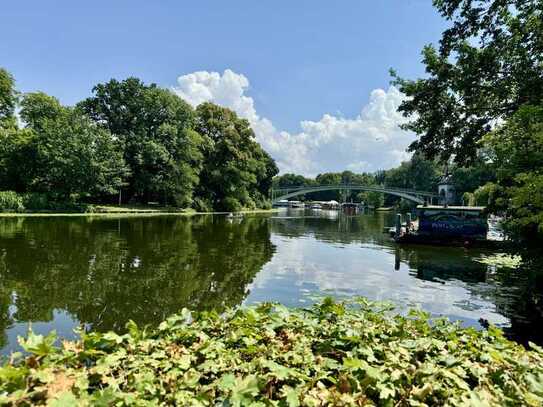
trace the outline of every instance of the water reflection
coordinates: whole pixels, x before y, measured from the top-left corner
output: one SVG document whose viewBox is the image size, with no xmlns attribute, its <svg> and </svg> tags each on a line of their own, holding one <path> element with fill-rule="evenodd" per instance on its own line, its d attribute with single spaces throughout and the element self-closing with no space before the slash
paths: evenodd
<svg viewBox="0 0 543 407">
<path fill-rule="evenodd" d="M 69 331 L 78 321 L 100 330 L 121 330 L 130 318 L 141 324 L 155 323 L 185 307 L 206 309 L 237 305 L 246 297 L 248 285 L 264 264 L 270 260 L 274 251 L 266 218 L 248 218 L 234 225 L 227 222 L 224 218 L 204 217 L 193 218 L 154 217 L 133 219 L 85 219 L 49 218 L 1 219 L 0 224 L 0 331 L 18 327 L 16 321 L 52 321 L 43 328 L 58 328 L 63 321 L 65 326 L 61 331 Z M 6 335 L 0 335 L 1 346 L 6 344 Z M 65 322 L 71 318 L 75 323 Z"/>
<path fill-rule="evenodd" d="M 490 267 L 476 260 L 491 253 L 485 250 L 465 249 L 460 247 L 398 246 L 382 232 L 384 227 L 394 224 L 394 214 L 373 214 L 354 217 L 340 216 L 336 219 L 318 219 L 318 213 L 307 211 L 288 211 L 272 218 L 272 240 L 277 248 L 277 254 L 257 277 L 247 302 L 260 301 L 270 298 L 292 305 L 300 305 L 310 301 L 314 293 L 340 296 L 363 295 L 373 299 L 394 301 L 403 310 L 413 306 L 422 308 L 436 315 L 443 315 L 469 326 L 480 327 L 488 322 L 502 326 L 510 336 L 524 343 L 531 340 L 541 343 L 543 339 L 537 324 L 543 322 L 541 306 L 541 275 L 532 271 Z"/>
<path fill-rule="evenodd" d="M 486 252 L 472 249 L 420 246 L 397 246 L 382 232 L 385 226 L 393 224 L 393 214 L 369 214 L 358 216 L 345 216 L 333 211 L 293 210 L 270 216 L 255 216 L 232 219 L 216 216 L 205 216 L 189 218 L 161 216 L 134 218 L 0 218 L 0 343 L 4 353 L 16 347 L 16 335 L 23 334 L 31 320 L 35 330 L 43 333 L 56 328 L 62 336 L 70 336 L 74 327 L 81 323 L 96 329 L 121 331 L 128 320 L 133 319 L 139 324 L 155 324 L 181 308 L 208 309 L 262 301 L 276 301 L 297 306 L 309 303 L 315 294 L 346 296 L 356 294 L 379 300 L 393 300 L 402 310 L 416 305 L 436 315 L 444 315 L 478 327 L 480 318 L 502 326 L 516 339 L 543 342 L 538 326 L 543 320 L 540 300 L 543 289 L 541 274 L 516 270 L 493 268 L 476 261 Z"/>
</svg>

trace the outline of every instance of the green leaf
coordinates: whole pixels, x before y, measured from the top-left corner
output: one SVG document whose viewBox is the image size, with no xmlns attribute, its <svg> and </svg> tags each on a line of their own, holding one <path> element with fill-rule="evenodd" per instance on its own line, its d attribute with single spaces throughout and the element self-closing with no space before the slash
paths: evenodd
<svg viewBox="0 0 543 407">
<path fill-rule="evenodd" d="M 79 404 L 77 399 L 73 393 L 69 391 L 64 391 L 66 392 L 61 393 L 58 397 L 50 401 L 49 401 L 48 405 L 52 407 L 71 407 L 75 406 Z"/>
<path fill-rule="evenodd" d="M 277 363 L 269 360 L 262 361 L 262 366 L 268 368 L 273 376 L 280 380 L 284 380 L 290 377 L 296 377 L 297 375 L 295 370 L 284 366 Z"/>
<path fill-rule="evenodd" d="M 32 330 L 29 330 L 28 335 L 26 339 L 22 337 L 18 337 L 18 341 L 21 347 L 27 352 L 34 354 L 38 356 L 46 356 L 52 353 L 56 350 L 54 344 L 57 338 L 56 331 L 50 332 L 47 336 L 39 335 L 34 334 Z"/>
<path fill-rule="evenodd" d="M 298 388 L 293 388 L 289 386 L 283 386 L 281 390 L 281 394 L 285 399 L 289 407 L 299 407 L 300 405 L 300 400 L 301 390 Z"/>
<path fill-rule="evenodd" d="M 231 395 L 230 399 L 235 406 L 239 406 L 244 405 L 254 400 L 254 399 L 259 393 L 258 380 L 255 375 L 248 375 L 242 378 L 236 378 L 235 385 L 231 391 Z"/>
</svg>

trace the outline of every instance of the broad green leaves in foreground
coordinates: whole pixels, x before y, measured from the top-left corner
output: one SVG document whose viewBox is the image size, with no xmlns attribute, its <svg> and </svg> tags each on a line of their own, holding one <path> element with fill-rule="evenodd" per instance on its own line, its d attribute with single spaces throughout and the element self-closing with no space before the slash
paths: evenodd
<svg viewBox="0 0 543 407">
<path fill-rule="evenodd" d="M 541 405 L 543 401 L 543 350 L 535 345 L 529 350 L 504 338 L 497 328 L 481 331 L 461 328 L 444 320 L 434 320 L 430 325 L 427 314 L 418 311 L 407 317 L 391 315 L 388 307 L 361 299 L 347 304 L 325 300 L 311 309 L 293 310 L 271 304 L 231 311 L 219 316 L 215 313 L 191 314 L 187 311 L 167 319 L 154 331 L 141 330 L 132 323 L 127 334 L 82 333 L 80 342 L 64 342 L 60 349 L 52 349 L 52 336 L 43 337 L 32 334 L 21 343 L 30 356 L 13 360 L 0 368 L 0 403 L 15 405 L 47 404 L 56 405 L 177 405 L 200 406 L 215 405 L 236 406 L 407 405 L 419 406 L 430 405 Z"/>
</svg>

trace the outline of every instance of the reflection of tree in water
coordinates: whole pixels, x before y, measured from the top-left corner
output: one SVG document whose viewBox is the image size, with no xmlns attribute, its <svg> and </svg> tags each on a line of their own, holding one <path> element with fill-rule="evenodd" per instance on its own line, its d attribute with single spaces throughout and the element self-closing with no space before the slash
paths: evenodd
<svg viewBox="0 0 543 407">
<path fill-rule="evenodd" d="M 149 218 L 103 219 L 70 219 L 52 218 L 0 219 L 0 329 L 5 330 L 14 321 L 48 321 L 53 319 L 53 309 L 63 309 L 75 316 L 79 321 L 91 324 L 96 330 L 120 329 L 131 318 L 140 324 L 155 323 L 186 306 L 201 309 L 220 308 L 239 304 L 247 294 L 247 287 L 261 267 L 271 259 L 274 249 L 270 241 L 269 225 L 266 219 L 253 217 L 234 223 L 215 217 L 153 217 Z M 15 314 L 10 317 L 8 310 L 10 305 L 15 305 Z"/>
<path fill-rule="evenodd" d="M 496 311 L 510 320 L 512 326 L 504 329 L 507 335 L 513 339 L 525 344 L 529 341 L 543 344 L 543 332 L 540 328 L 543 323 L 543 306 L 542 302 L 543 284 L 543 275 L 540 270 L 534 263 L 519 269 L 487 266 L 474 260 L 481 252 L 459 248 L 420 246 L 397 246 L 395 252 L 397 267 L 400 262 L 407 263 L 415 276 L 420 279 L 431 281 L 445 281 L 454 279 L 467 283 L 466 288 L 475 296 L 492 302 L 496 307 Z"/>
<path fill-rule="evenodd" d="M 402 246 L 396 245 L 394 251 L 396 259 L 396 265 L 400 262 L 408 264 L 412 274 L 419 279 L 430 281 L 444 281 L 454 279 L 462 281 L 471 284 L 485 282 L 487 273 L 487 266 L 478 262 L 474 261 L 474 253 L 466 250 L 460 247 L 437 247 L 421 245 Z"/>
<path fill-rule="evenodd" d="M 539 343 L 543 343 L 543 299 L 543 267 L 540 253 L 533 254 L 529 257 L 540 261 L 531 261 L 528 266 L 517 270 L 505 268 L 493 268 L 475 261 L 484 252 L 477 250 L 458 247 L 444 247 L 417 245 L 397 245 L 383 232 L 383 228 L 394 223 L 394 214 L 375 214 L 377 215 L 349 217 L 340 215 L 337 219 L 320 219 L 316 217 L 284 218 L 278 217 L 272 220 L 272 233 L 289 237 L 312 236 L 317 240 L 344 244 L 377 244 L 388 249 L 395 254 L 396 269 L 399 269 L 401 263 L 407 264 L 415 278 L 427 281 L 446 283 L 451 280 L 457 280 L 463 282 L 472 295 L 490 302 L 496 306 L 496 311 L 511 321 L 511 327 L 505 329 L 507 335 L 525 344 L 529 340 Z"/>
<path fill-rule="evenodd" d="M 540 252 L 535 259 L 528 255 L 526 264 L 519 269 L 515 270 L 511 269 L 496 269 L 496 275 L 503 287 L 517 287 L 514 298 L 505 298 L 500 303 L 510 304 L 513 309 L 510 315 L 511 323 L 511 327 L 509 331 L 510 336 L 522 343 L 526 344 L 530 341 L 540 344 L 543 344 L 543 297 L 543 258 L 542 260 Z"/>
</svg>

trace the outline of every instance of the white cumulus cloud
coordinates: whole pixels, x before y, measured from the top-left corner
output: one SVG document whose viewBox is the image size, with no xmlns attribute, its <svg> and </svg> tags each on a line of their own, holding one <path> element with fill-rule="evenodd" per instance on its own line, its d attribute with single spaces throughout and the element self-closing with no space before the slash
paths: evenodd
<svg viewBox="0 0 543 407">
<path fill-rule="evenodd" d="M 275 159 L 282 173 L 293 172 L 311 176 L 324 172 L 348 169 L 357 172 L 372 171 L 394 167 L 410 156 L 405 149 L 414 139 L 414 135 L 398 128 L 406 119 L 396 110 L 404 97 L 393 85 L 388 90 L 378 89 L 372 91 L 367 105 L 363 106 L 359 115 L 354 118 L 345 118 L 325 113 L 319 121 L 300 121 L 300 132 L 294 134 L 276 129 L 270 120 L 258 115 L 253 98 L 247 95 L 250 84 L 245 76 L 228 69 L 221 74 L 217 72 L 200 71 L 180 76 L 173 91 L 193 106 L 209 101 L 229 108 L 250 122 L 258 141 Z"/>
</svg>

